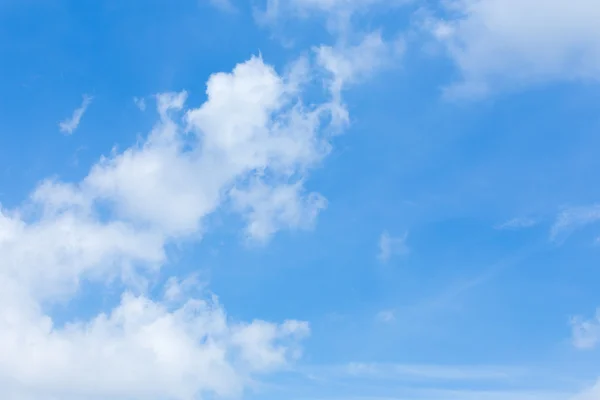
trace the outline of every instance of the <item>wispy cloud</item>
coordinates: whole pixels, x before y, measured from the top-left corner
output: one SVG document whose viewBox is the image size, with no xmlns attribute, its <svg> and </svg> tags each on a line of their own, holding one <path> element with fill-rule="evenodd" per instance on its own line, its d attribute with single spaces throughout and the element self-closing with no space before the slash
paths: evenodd
<svg viewBox="0 0 600 400">
<path fill-rule="evenodd" d="M 529 228 L 535 226 L 539 222 L 533 218 L 525 217 L 517 217 L 497 225 L 493 227 L 498 230 L 516 230 Z"/>
<path fill-rule="evenodd" d="M 413 397 L 403 397 L 407 400 L 438 400 L 442 399 L 447 400 L 564 400 L 571 399 L 571 394 L 565 391 L 548 391 L 536 389 L 530 390 L 524 389 L 520 390 L 476 389 L 417 389 L 411 390 Z"/>
<path fill-rule="evenodd" d="M 379 312 L 378 312 L 376 316 L 377 321 L 384 323 L 390 323 L 396 320 L 394 310 L 383 310 Z"/>
<path fill-rule="evenodd" d="M 568 208 L 559 213 L 550 231 L 550 239 L 556 242 L 565 240 L 567 237 L 575 231 L 593 223 L 600 222 L 600 204 L 593 204 L 595 205 Z"/>
<path fill-rule="evenodd" d="M 524 368 L 482 365 L 476 366 L 450 365 L 408 364 L 383 363 L 350 363 L 341 368 L 341 373 L 354 377 L 367 377 L 373 379 L 401 381 L 419 381 L 423 380 L 432 381 L 501 381 L 521 377 L 527 373 Z"/>
<path fill-rule="evenodd" d="M 210 4 L 219 9 L 223 11 L 229 12 L 233 12 L 237 10 L 230 0 L 209 0 Z"/>
<path fill-rule="evenodd" d="M 388 262 L 393 255 L 404 255 L 409 254 L 410 250 L 406 243 L 408 235 L 408 231 L 401 236 L 396 237 L 392 236 L 385 230 L 381 235 L 379 239 L 379 248 L 378 257 L 380 261 L 384 262 Z"/>
<path fill-rule="evenodd" d="M 133 101 L 138 108 L 142 111 L 145 111 L 146 107 L 145 99 L 143 97 L 139 98 L 134 96 Z"/>
<path fill-rule="evenodd" d="M 81 119 L 94 98 L 87 95 L 83 95 L 83 100 L 81 106 L 73 111 L 72 116 L 59 123 L 60 131 L 66 134 L 70 135 L 76 130 L 80 123 Z"/>
<path fill-rule="evenodd" d="M 345 364 L 304 367 L 301 372 L 310 379 L 301 386 L 307 394 L 313 390 L 317 393 L 318 387 L 311 388 L 311 382 L 326 382 L 328 386 L 338 388 L 335 397 L 306 396 L 306 397 L 332 400 L 350 399 L 355 400 L 524 400 L 594 400 L 598 397 L 572 397 L 577 393 L 569 379 L 554 371 L 524 366 L 498 365 L 411 364 L 392 363 L 370 363 L 354 362 Z"/>
<path fill-rule="evenodd" d="M 577 348 L 583 350 L 595 348 L 600 342 L 600 308 L 596 313 L 595 317 L 586 320 L 581 317 L 575 317 L 571 319 L 572 333 L 572 343 Z"/>
</svg>

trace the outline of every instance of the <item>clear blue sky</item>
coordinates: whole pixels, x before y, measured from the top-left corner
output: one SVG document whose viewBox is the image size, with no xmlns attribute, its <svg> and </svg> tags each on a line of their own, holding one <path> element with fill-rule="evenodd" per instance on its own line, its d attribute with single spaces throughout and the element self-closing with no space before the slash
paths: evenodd
<svg viewBox="0 0 600 400">
<path fill-rule="evenodd" d="M 0 368 L 0 398 L 12 400 L 64 399 L 181 400 L 234 398 L 270 400 L 600 400 L 600 156 L 600 5 L 594 0 L 182 0 L 76 1 L 4 0 L 0 2 Z"/>
</svg>

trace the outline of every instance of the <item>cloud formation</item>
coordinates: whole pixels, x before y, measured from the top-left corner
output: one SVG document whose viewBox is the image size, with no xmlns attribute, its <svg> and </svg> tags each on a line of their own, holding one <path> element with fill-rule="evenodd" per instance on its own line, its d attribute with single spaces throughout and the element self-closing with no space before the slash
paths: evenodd
<svg viewBox="0 0 600 400">
<path fill-rule="evenodd" d="M 585 319 L 581 317 L 576 317 L 571 320 L 573 346 L 579 349 L 591 349 L 596 347 L 600 341 L 600 308 L 592 319 Z"/>
<path fill-rule="evenodd" d="M 443 3 L 446 9 L 444 17 L 427 23 L 428 28 L 445 47 L 458 68 L 462 77 L 460 81 L 447 88 L 447 95 L 462 97 L 479 97 L 493 91 L 518 88 L 522 86 L 557 81 L 588 81 L 597 82 L 600 78 L 600 26 L 597 22 L 600 18 L 600 10 L 595 0 L 575 0 L 571 1 L 551 0 L 541 2 L 537 0 L 451 0 Z"/>
<path fill-rule="evenodd" d="M 391 7 L 397 7 L 411 2 L 411 0 L 266 0 L 264 8 L 258 11 L 256 15 L 258 22 L 262 24 L 272 25 L 282 20 L 293 18 L 324 17 L 328 28 L 332 32 L 339 35 L 346 35 L 351 27 L 351 20 L 356 15 L 371 12 L 377 9 L 385 10 Z"/>
<path fill-rule="evenodd" d="M 379 246 L 378 259 L 383 262 L 388 262 L 393 255 L 404 255 L 408 254 L 410 250 L 406 243 L 408 236 L 408 232 L 401 236 L 395 237 L 391 236 L 386 230 L 381 235 L 379 239 Z"/>
<path fill-rule="evenodd" d="M 516 230 L 530 228 L 534 226 L 539 222 L 534 219 L 526 217 L 517 217 L 497 225 L 493 228 L 500 230 Z"/>
<path fill-rule="evenodd" d="M 72 116 L 59 123 L 60 131 L 68 135 L 72 134 L 77 129 L 84 114 L 91 103 L 93 99 L 93 97 L 87 95 L 83 95 L 83 100 L 81 106 L 73 111 Z"/>
<path fill-rule="evenodd" d="M 50 179 L 40 183 L 22 207 L 0 211 L 0 355 L 0 395 L 4 398 L 44 398 L 187 399 L 206 394 L 221 396 L 240 395 L 259 375 L 285 367 L 301 355 L 299 341 L 311 332 L 307 322 L 292 320 L 275 323 L 263 321 L 243 322 L 230 319 L 214 295 L 194 288 L 193 280 L 168 279 L 162 298 L 149 296 L 147 288 L 168 261 L 165 249 L 169 243 L 196 239 L 207 229 L 205 217 L 219 210 L 238 212 L 247 222 L 247 238 L 264 241 L 279 230 L 309 227 L 326 203 L 322 195 L 307 192 L 302 185 L 308 174 L 329 152 L 329 122 L 333 111 L 344 107 L 329 100 L 308 107 L 300 100 L 310 67 L 306 60 L 296 63 L 287 75 L 280 75 L 259 57 L 253 57 L 227 73 L 214 73 L 207 82 L 207 100 L 197 108 L 186 109 L 187 92 L 157 94 L 158 121 L 145 139 L 129 148 L 102 158 L 79 183 Z M 58 325 L 46 310 L 48 305 L 73 302 L 85 280 L 104 285 L 118 283 L 125 288 L 116 307 L 90 318 Z"/>
<path fill-rule="evenodd" d="M 583 206 L 567 208 L 560 212 L 551 228 L 550 235 L 551 240 L 560 242 L 564 240 L 575 231 L 589 225 L 600 221 L 600 205 L 591 205 L 589 206 Z"/>
<path fill-rule="evenodd" d="M 136 106 L 141 111 L 145 111 L 146 109 L 146 102 L 144 97 L 135 97 L 134 96 L 133 101 Z"/>
</svg>

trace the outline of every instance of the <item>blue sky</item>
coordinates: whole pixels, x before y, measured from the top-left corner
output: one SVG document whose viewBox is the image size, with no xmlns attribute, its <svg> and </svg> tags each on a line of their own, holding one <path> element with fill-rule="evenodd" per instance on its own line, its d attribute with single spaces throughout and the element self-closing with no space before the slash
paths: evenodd
<svg viewBox="0 0 600 400">
<path fill-rule="evenodd" d="M 410 0 L 278 0 L 20 1 L 4 0 L 0 5 L 0 262 L 0 397 L 8 399 L 134 399 L 179 400 L 228 398 L 314 400 L 600 400 L 600 187 L 597 183 L 599 137 L 600 7 L 592 0 Z"/>
</svg>

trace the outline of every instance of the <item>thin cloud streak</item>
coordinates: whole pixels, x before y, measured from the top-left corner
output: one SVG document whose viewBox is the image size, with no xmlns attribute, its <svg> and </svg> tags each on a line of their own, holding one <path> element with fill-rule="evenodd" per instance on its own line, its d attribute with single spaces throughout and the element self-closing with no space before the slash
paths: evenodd
<svg viewBox="0 0 600 400">
<path fill-rule="evenodd" d="M 69 135 L 73 134 L 78 127 L 84 114 L 91 103 L 94 97 L 87 95 L 83 95 L 83 101 L 80 107 L 74 110 L 72 116 L 59 123 L 59 127 L 61 132 L 65 134 Z"/>
</svg>

